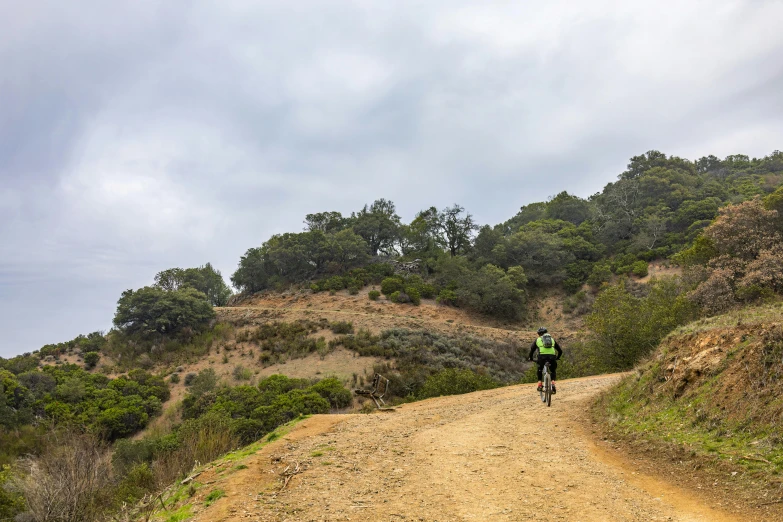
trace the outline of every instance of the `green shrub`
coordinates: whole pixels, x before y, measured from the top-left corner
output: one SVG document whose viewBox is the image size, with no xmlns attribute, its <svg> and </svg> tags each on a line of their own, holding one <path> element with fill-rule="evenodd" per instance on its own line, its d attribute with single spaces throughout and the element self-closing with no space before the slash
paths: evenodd
<svg viewBox="0 0 783 522">
<path fill-rule="evenodd" d="M 404 282 L 402 278 L 398 277 L 388 277 L 382 281 L 381 286 L 381 293 L 388 296 L 396 292 L 402 291 L 404 286 Z"/>
<path fill-rule="evenodd" d="M 378 290 L 372 290 L 368 292 L 368 296 L 370 300 L 375 301 L 377 301 L 381 294 Z"/>
<path fill-rule="evenodd" d="M 343 321 L 334 322 L 330 323 L 330 329 L 333 333 L 338 334 L 346 334 L 353 333 L 354 329 L 352 322 Z"/>
<path fill-rule="evenodd" d="M 352 395 L 350 391 L 346 389 L 338 379 L 334 378 L 329 378 L 321 380 L 310 388 L 329 402 L 332 408 L 344 408 L 350 405 L 352 401 Z"/>
<path fill-rule="evenodd" d="M 428 377 L 418 394 L 418 398 L 425 398 L 468 393 L 480 390 L 492 389 L 497 387 L 501 384 L 489 376 L 480 374 L 468 369 L 461 369 L 449 368 Z"/>
<path fill-rule="evenodd" d="M 100 354 L 96 352 L 89 352 L 84 355 L 84 359 L 85 367 L 89 369 L 92 369 L 96 366 L 100 359 Z"/>
<path fill-rule="evenodd" d="M 587 279 L 587 284 L 593 287 L 599 287 L 602 283 L 609 282 L 612 276 L 612 272 L 610 266 L 605 263 L 596 263 L 593 267 L 591 272 Z"/>
<path fill-rule="evenodd" d="M 189 373 L 185 375 L 184 382 L 184 386 L 188 386 L 192 385 L 193 382 L 197 376 L 197 374 L 195 373 Z"/>
<path fill-rule="evenodd" d="M 458 298 L 457 293 L 453 290 L 445 289 L 440 292 L 436 301 L 440 304 L 451 306 L 456 306 Z"/>
<path fill-rule="evenodd" d="M 648 275 L 648 263 L 642 260 L 635 262 L 631 265 L 631 272 L 638 277 L 644 277 Z"/>
<path fill-rule="evenodd" d="M 419 287 L 421 298 L 428 299 L 433 299 L 436 295 L 436 287 L 431 284 L 423 284 Z"/>
<path fill-rule="evenodd" d="M 178 384 L 180 381 L 180 374 L 178 373 L 172 373 L 169 379 L 170 383 L 174 384 Z"/>
<path fill-rule="evenodd" d="M 414 287 L 408 287 L 405 289 L 405 293 L 408 296 L 411 303 L 416 306 L 419 306 L 421 302 L 421 297 L 419 291 Z"/>
<path fill-rule="evenodd" d="M 234 367 L 232 374 L 234 379 L 240 381 L 246 381 L 251 379 L 253 374 L 251 370 L 241 365 L 238 365 Z"/>
</svg>

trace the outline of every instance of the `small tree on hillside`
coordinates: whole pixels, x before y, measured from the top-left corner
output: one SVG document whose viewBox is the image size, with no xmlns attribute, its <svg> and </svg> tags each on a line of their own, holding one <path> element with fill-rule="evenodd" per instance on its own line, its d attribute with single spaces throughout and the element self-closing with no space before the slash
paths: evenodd
<svg viewBox="0 0 783 522">
<path fill-rule="evenodd" d="M 380 253 L 388 255 L 394 253 L 394 246 L 397 241 L 401 224 L 401 218 L 396 213 L 394 202 L 383 199 L 379 199 L 352 216 L 354 232 L 363 238 L 368 243 L 370 255 L 376 256 Z"/>
<path fill-rule="evenodd" d="M 113 323 L 119 329 L 127 333 L 145 336 L 152 334 L 173 334 L 187 328 L 197 331 L 203 330 L 216 315 L 205 295 L 197 290 L 187 287 L 168 292 L 156 287 L 145 287 L 136 291 L 127 290 L 121 295 Z"/>
<path fill-rule="evenodd" d="M 452 257 L 465 253 L 470 249 L 473 232 L 479 228 L 471 214 L 465 213 L 465 209 L 456 203 L 453 207 L 448 207 L 440 211 L 438 218 L 438 226 L 441 232 L 441 240 L 444 246 Z"/>
</svg>

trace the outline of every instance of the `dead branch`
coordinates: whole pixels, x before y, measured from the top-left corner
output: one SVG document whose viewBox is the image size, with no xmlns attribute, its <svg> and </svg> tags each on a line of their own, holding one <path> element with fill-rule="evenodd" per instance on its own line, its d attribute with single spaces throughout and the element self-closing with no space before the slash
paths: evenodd
<svg viewBox="0 0 783 522">
<path fill-rule="evenodd" d="M 284 483 L 280 490 L 285 489 L 289 482 L 293 476 L 302 472 L 299 461 L 297 462 L 294 468 L 295 469 L 291 469 L 291 465 L 287 466 L 281 474 L 284 478 Z"/>
</svg>

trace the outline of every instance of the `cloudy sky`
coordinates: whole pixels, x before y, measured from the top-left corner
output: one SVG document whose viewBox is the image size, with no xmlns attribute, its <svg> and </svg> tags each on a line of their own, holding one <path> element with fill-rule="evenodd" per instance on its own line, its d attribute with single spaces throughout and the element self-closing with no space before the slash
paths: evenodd
<svg viewBox="0 0 783 522">
<path fill-rule="evenodd" d="M 631 156 L 655 149 L 693 159 L 709 154 L 763 156 L 783 146 L 783 2 L 777 0 L 641 1 L 466 1 L 458 0 L 382 1 L 182 1 L 0 0 L 0 357 L 23 352 L 109 326 L 121 291 L 149 284 L 157 270 L 213 263 L 228 277 L 247 248 L 259 245 L 273 233 L 300 230 L 306 213 L 335 209 L 347 214 L 380 197 L 391 198 L 406 222 L 421 208 L 461 203 L 482 223 L 494 224 L 512 216 L 520 206 L 565 190 L 586 197 L 616 178 Z"/>
</svg>

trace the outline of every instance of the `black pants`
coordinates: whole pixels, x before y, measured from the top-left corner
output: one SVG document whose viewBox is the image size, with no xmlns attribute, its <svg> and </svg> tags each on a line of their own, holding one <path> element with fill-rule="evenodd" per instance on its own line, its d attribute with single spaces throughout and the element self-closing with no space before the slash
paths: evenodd
<svg viewBox="0 0 783 522">
<path fill-rule="evenodd" d="M 537 373 L 538 380 L 541 381 L 544 364 L 548 361 L 550 364 L 550 368 L 549 370 L 552 380 L 556 381 L 557 355 L 539 354 L 537 360 L 538 364 Z"/>
</svg>

